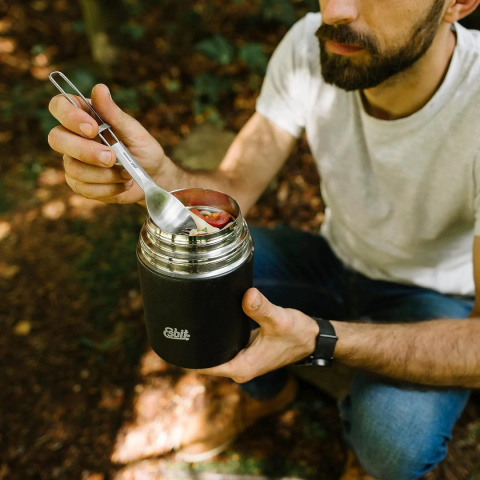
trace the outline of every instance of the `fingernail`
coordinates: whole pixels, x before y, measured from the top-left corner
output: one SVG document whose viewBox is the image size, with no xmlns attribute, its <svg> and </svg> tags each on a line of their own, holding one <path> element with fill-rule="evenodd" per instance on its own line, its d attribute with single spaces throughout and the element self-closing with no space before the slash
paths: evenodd
<svg viewBox="0 0 480 480">
<path fill-rule="evenodd" d="M 254 301 L 252 302 L 251 307 L 251 308 L 255 309 L 258 308 L 261 302 L 261 298 L 259 293 L 257 293 L 257 295 Z"/>
<path fill-rule="evenodd" d="M 99 154 L 99 161 L 103 164 L 109 167 L 112 161 L 112 155 L 110 151 L 104 151 Z"/>
<path fill-rule="evenodd" d="M 91 136 L 93 132 L 93 126 L 89 123 L 81 123 L 79 126 L 80 129 L 82 133 L 88 136 Z"/>
<path fill-rule="evenodd" d="M 128 189 L 132 187 L 134 182 L 133 183 L 133 179 L 129 181 L 124 184 L 125 188 Z"/>
<path fill-rule="evenodd" d="M 132 178 L 131 176 L 126 169 L 122 169 L 121 174 L 120 172 L 121 177 L 127 180 L 130 180 Z"/>
</svg>

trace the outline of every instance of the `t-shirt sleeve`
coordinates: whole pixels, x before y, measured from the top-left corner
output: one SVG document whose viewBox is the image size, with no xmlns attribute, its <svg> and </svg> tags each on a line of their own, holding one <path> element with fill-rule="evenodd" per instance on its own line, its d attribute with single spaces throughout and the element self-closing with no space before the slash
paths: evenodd
<svg viewBox="0 0 480 480">
<path fill-rule="evenodd" d="M 268 64 L 266 76 L 263 83 L 261 91 L 256 103 L 256 111 L 263 115 L 298 139 L 301 134 L 305 125 L 306 110 L 305 97 L 308 93 L 309 68 L 306 54 L 308 41 L 306 37 L 308 35 L 307 16 L 297 22 L 287 33 L 275 50 Z"/>
</svg>

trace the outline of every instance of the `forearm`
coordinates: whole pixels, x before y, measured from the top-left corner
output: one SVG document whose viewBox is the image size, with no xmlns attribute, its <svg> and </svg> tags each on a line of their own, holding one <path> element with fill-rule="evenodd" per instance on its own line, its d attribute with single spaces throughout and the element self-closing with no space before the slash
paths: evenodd
<svg viewBox="0 0 480 480">
<path fill-rule="evenodd" d="M 155 178 L 158 184 L 169 190 L 192 187 L 212 188 L 231 195 L 239 203 L 243 213 L 247 212 L 255 202 L 284 163 L 296 143 L 296 139 L 261 115 L 255 113 L 238 134 L 217 169 L 212 171 L 188 171 L 179 167 L 169 160 L 163 161 Z"/>
<path fill-rule="evenodd" d="M 376 374 L 400 380 L 428 385 L 447 386 L 455 386 L 480 388 L 480 317 L 455 320 L 436 320 L 407 324 L 366 324 L 332 321 L 338 337 L 338 341 L 335 350 L 335 358 L 339 363 Z"/>
</svg>

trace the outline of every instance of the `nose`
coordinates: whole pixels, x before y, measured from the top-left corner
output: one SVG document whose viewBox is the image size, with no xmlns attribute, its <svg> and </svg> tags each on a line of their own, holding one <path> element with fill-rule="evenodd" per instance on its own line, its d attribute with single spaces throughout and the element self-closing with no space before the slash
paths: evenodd
<svg viewBox="0 0 480 480">
<path fill-rule="evenodd" d="M 319 2 L 322 15 L 322 21 L 327 24 L 334 25 L 349 24 L 356 20 L 358 16 L 358 11 L 357 0 L 320 0 Z"/>
</svg>

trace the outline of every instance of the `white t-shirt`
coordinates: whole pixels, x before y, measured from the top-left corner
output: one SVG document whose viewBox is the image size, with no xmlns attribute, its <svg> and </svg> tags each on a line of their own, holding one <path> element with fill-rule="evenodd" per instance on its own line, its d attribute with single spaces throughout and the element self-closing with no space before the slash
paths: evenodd
<svg viewBox="0 0 480 480">
<path fill-rule="evenodd" d="M 466 29 L 456 23 L 457 44 L 445 79 L 433 97 L 422 109 L 408 117 L 393 121 L 378 120 L 365 112 L 358 92 L 348 92 L 323 82 L 320 71 L 318 41 L 314 34 L 321 22 L 321 14 L 309 14 L 293 26 L 273 54 L 257 105 L 257 111 L 297 138 L 305 130 L 312 154 L 320 172 L 322 194 L 327 206 L 322 232 L 336 254 L 345 264 L 371 278 L 421 286 L 449 294 L 472 295 L 474 291 L 472 260 L 473 234 L 480 235 L 480 32 Z"/>
</svg>

